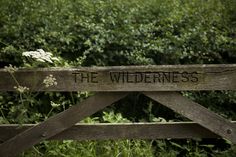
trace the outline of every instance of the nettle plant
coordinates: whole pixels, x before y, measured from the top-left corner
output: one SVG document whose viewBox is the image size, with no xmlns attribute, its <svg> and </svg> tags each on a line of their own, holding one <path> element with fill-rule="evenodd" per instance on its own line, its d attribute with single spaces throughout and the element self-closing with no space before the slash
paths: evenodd
<svg viewBox="0 0 236 157">
<path fill-rule="evenodd" d="M 9 93 L 2 93 L 2 96 L 0 96 L 0 113 L 1 111 L 0 123 L 18 123 L 20 124 L 29 122 L 32 123 L 38 122 L 47 119 L 52 114 L 54 110 L 65 104 L 57 103 L 51 100 L 49 101 L 50 105 L 48 105 L 48 102 L 43 100 L 45 96 L 38 92 L 31 92 L 29 87 L 23 86 L 19 83 L 14 73 L 20 68 L 10 65 L 3 69 L 10 74 L 16 85 L 15 84 L 14 88 L 17 92 Z M 24 57 L 24 61 L 25 67 L 31 68 L 42 67 L 48 67 L 60 60 L 58 58 L 53 56 L 51 52 L 46 52 L 41 49 L 34 51 L 29 51 L 21 53 Z M 57 81 L 55 77 L 51 74 L 47 75 L 42 83 L 45 88 L 57 85 Z M 52 93 L 48 92 L 43 93 L 52 97 Z M 47 104 L 46 110 L 40 109 L 40 106 L 45 107 Z M 65 106 L 62 108 L 65 109 Z M 44 104 L 44 106 L 41 105 Z"/>
</svg>

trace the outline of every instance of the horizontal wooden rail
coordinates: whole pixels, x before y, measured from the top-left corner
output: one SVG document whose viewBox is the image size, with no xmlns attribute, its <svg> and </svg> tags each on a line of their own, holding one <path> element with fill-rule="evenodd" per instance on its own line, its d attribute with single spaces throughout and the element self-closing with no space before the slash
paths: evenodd
<svg viewBox="0 0 236 157">
<path fill-rule="evenodd" d="M 171 122 L 169 123 L 119 123 L 114 124 L 110 123 L 88 124 L 83 124 L 79 123 L 68 129 L 50 138 L 49 140 L 95 140 L 116 139 L 162 139 L 169 138 L 180 139 L 187 138 L 191 139 L 200 138 L 222 138 L 219 136 L 212 132 L 196 123 L 192 122 Z M 1 143 L 32 127 L 36 125 L 30 124 L 20 126 L 16 124 L 8 124 L 6 125 L 0 125 L 0 137 Z M 236 122 L 232 122 L 235 126 L 236 126 Z"/>
<path fill-rule="evenodd" d="M 20 69 L 16 72 L 14 74 L 20 85 L 28 87 L 33 91 L 170 91 L 193 90 L 236 90 L 236 64 L 218 65 L 173 65 L 151 66 L 127 66 L 107 67 L 103 67 L 59 68 L 26 69 Z M 14 88 L 17 84 L 10 74 L 4 71 L 4 69 L 0 69 L 0 91 L 14 91 Z M 50 75 L 54 76 L 58 85 L 51 86 L 47 88 L 43 83 L 45 78 Z"/>
</svg>

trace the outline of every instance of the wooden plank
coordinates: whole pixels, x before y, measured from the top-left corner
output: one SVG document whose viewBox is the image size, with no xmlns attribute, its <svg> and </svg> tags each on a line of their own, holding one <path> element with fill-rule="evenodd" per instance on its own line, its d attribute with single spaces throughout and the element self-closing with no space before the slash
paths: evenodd
<svg viewBox="0 0 236 157">
<path fill-rule="evenodd" d="M 60 68 L 26 69 L 19 69 L 14 75 L 22 86 L 27 86 L 33 91 L 170 91 L 193 90 L 236 90 L 236 64 L 230 64 L 226 65 L 223 64 L 219 65 L 173 65 L 151 66 L 129 66 L 107 67 L 91 67 L 87 68 L 83 67 L 79 68 Z M 16 89 L 13 88 L 16 84 L 9 74 L 2 69 L 0 71 L 0 91 L 13 91 Z M 56 79 L 58 85 L 45 88 L 43 81 L 51 73 Z"/>
<path fill-rule="evenodd" d="M 79 123 L 68 129 L 52 137 L 47 140 L 96 140 L 117 139 L 164 139 L 169 138 L 178 139 L 189 138 L 187 139 L 206 138 L 219 138 L 221 137 L 196 123 L 192 122 L 170 122 L 166 123 L 118 123 L 114 124 L 110 123 L 86 124 Z M 20 126 L 16 124 L 11 124 L 9 125 L 0 125 L 0 141 L 3 142 L 9 139 L 26 130 L 35 126 L 35 124 L 31 124 Z M 234 126 L 236 126 L 236 122 L 232 122 Z"/>
<path fill-rule="evenodd" d="M 158 102 L 167 107 L 184 116 L 215 133 L 229 140 L 233 143 L 236 143 L 236 126 L 226 119 L 225 119 L 213 112 L 193 101 L 183 96 L 179 93 L 173 92 L 144 92 L 145 95 Z"/>
<path fill-rule="evenodd" d="M 92 96 L 85 100 L 81 103 L 77 105 L 73 106 L 66 110 L 52 117 L 51 117 L 47 120 L 25 131 L 6 141 L 0 145 L 0 156 L 14 156 L 23 151 L 31 146 L 51 137 L 71 127 L 78 122 L 84 118 L 91 115 L 96 112 L 115 102 L 124 97 L 128 94 L 127 93 L 123 93 L 115 92 L 116 93 L 108 92 L 110 93 L 104 92 L 100 92 L 102 93 L 97 93 L 96 95 Z"/>
</svg>

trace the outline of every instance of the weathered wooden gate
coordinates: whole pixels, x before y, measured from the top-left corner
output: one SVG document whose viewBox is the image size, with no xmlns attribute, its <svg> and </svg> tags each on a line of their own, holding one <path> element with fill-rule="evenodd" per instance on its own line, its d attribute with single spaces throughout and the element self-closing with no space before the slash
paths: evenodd
<svg viewBox="0 0 236 157">
<path fill-rule="evenodd" d="M 2 142 L 0 146 L 0 156 L 14 156 L 28 148 L 44 140 L 49 140 L 54 139 L 58 140 L 69 139 L 77 140 L 92 139 L 113 139 L 122 138 L 133 139 L 137 138 L 144 139 L 181 138 L 225 138 L 229 140 L 233 143 L 236 143 L 236 123 L 225 119 L 197 103 L 181 95 L 178 91 L 215 90 L 236 90 L 236 63 L 229 65 L 174 65 L 152 66 L 130 66 L 108 67 L 72 68 L 21 69 L 13 73 L 22 86 L 27 86 L 33 91 L 96 91 L 95 95 L 88 98 L 84 101 L 56 115 L 37 125 L 29 124 L 19 128 L 17 124 L 0 125 L 0 139 Z M 148 97 L 156 101 L 193 121 L 191 122 L 152 123 L 102 124 L 82 124 L 78 122 L 90 115 L 123 98 L 133 91 L 137 91 L 141 92 Z M 8 73 L 1 69 L 0 72 L 0 91 L 14 91 L 15 82 Z M 57 85 L 46 88 L 41 84 L 47 75 L 53 75 L 56 79 Z"/>
</svg>

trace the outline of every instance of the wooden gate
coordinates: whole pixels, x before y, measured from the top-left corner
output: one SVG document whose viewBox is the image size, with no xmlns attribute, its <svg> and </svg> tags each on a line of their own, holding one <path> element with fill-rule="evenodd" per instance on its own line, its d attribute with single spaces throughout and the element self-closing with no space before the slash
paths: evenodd
<svg viewBox="0 0 236 157">
<path fill-rule="evenodd" d="M 236 90 L 236 64 L 226 65 L 174 65 L 152 66 L 129 66 L 107 67 L 73 68 L 53 68 L 31 69 L 20 69 L 14 73 L 20 85 L 28 87 L 33 91 L 93 91 L 97 93 L 77 105 L 73 106 L 66 110 L 36 125 L 32 124 L 24 125 L 19 128 L 17 124 L 8 124 L 0 125 L 0 139 L 2 142 L 0 146 L 0 156 L 14 156 L 34 145 L 44 140 L 62 140 L 71 139 L 75 140 L 94 139 L 116 139 L 120 138 L 133 139 L 152 139 L 175 138 L 225 138 L 229 140 L 233 143 L 236 143 L 236 123 L 228 120 L 220 116 L 197 103 L 181 95 L 179 91 L 226 90 Z M 190 122 L 152 123 L 136 123 L 114 124 L 82 124 L 78 122 L 109 105 L 123 98 L 133 91 L 139 92 L 193 121 Z M 14 91 L 15 82 L 10 73 L 0 69 L 0 91 Z M 57 85 L 46 88 L 42 83 L 46 76 L 54 76 L 57 82 Z"/>
</svg>

